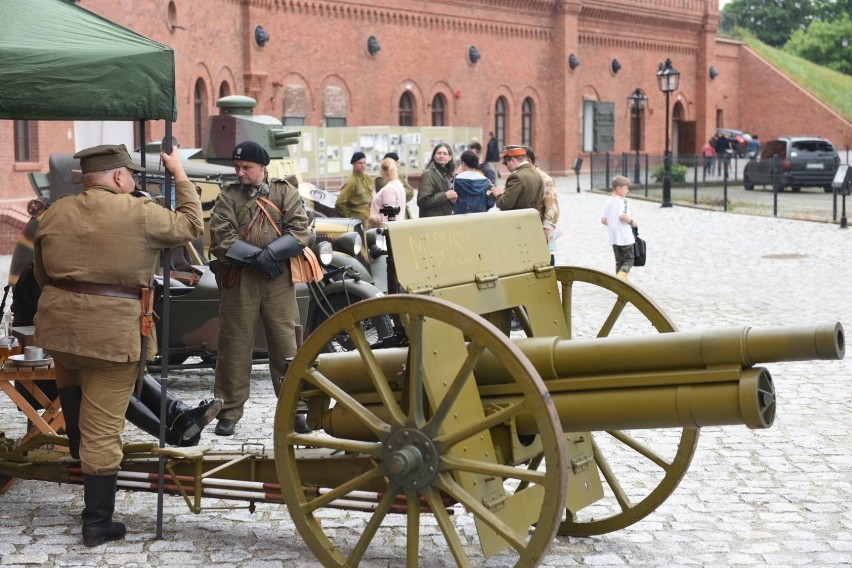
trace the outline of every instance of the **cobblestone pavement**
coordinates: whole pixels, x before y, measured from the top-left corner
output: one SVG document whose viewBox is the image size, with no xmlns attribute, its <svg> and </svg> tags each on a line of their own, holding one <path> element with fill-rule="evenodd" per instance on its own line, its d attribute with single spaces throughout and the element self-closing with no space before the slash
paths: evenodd
<svg viewBox="0 0 852 568">
<path fill-rule="evenodd" d="M 617 532 L 587 538 L 557 537 L 542 565 L 611 567 L 852 566 L 852 356 L 844 361 L 770 364 L 779 400 L 776 424 L 767 431 L 733 427 L 703 429 L 691 467 L 675 493 L 643 521 Z M 839 230 L 836 225 L 717 213 L 681 207 L 662 209 L 655 203 L 633 200 L 633 211 L 649 249 L 648 266 L 631 271 L 631 282 L 649 295 L 683 331 L 724 326 L 769 326 L 841 321 L 852 330 L 852 297 L 850 293 L 852 232 Z M 120 492 L 117 501 L 117 516 L 128 524 L 128 539 L 90 550 L 80 544 L 79 518 L 82 502 L 81 487 L 19 481 L 0 500 L 0 566 L 119 566 L 310 567 L 319 565 L 294 528 L 285 507 L 261 504 L 253 514 L 244 509 L 208 510 L 193 515 L 179 498 L 165 498 L 163 540 L 154 540 L 156 495 Z M 562 211 L 556 263 L 612 270 L 612 253 L 599 218 L 606 196 L 575 192 L 575 178 L 558 179 Z M 270 446 L 275 402 L 264 366 L 256 366 L 248 410 L 233 439 L 217 438 L 209 427 L 202 442 L 216 449 L 237 449 L 246 441 Z M 397 555 L 406 533 L 403 519 L 382 536 L 361 565 L 375 568 L 401 565 Z M 176 373 L 171 388 L 190 403 L 209 396 L 212 390 L 212 371 Z M 355 513 L 337 512 L 323 519 L 325 529 L 357 535 L 365 520 Z M 0 402 L 0 424 L 9 437 L 22 435 L 24 418 L 4 398 Z M 429 550 L 421 550 L 421 566 L 452 566 L 456 563 L 438 540 Z M 146 437 L 128 425 L 125 441 L 146 441 Z M 7 270 L 9 257 L 3 257 L 0 270 Z"/>
</svg>

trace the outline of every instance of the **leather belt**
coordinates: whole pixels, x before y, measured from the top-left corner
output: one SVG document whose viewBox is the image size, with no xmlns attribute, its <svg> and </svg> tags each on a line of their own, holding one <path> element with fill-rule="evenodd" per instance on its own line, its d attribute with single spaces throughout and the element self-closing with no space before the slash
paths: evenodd
<svg viewBox="0 0 852 568">
<path fill-rule="evenodd" d="M 107 284 L 92 283 L 72 280 L 68 279 L 60 279 L 52 281 L 50 285 L 65 291 L 83 294 L 104 296 L 129 299 L 140 300 L 142 287 L 125 287 Z"/>
</svg>

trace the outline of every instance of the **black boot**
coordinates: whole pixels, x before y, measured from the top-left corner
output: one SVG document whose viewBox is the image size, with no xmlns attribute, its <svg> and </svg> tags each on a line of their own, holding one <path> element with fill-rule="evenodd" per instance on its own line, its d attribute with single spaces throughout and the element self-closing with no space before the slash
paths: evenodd
<svg viewBox="0 0 852 568">
<path fill-rule="evenodd" d="M 197 444 L 201 430 L 215 418 L 221 408 L 222 399 L 214 399 L 210 402 L 204 401 L 195 408 L 191 408 L 166 390 L 166 422 L 168 428 L 166 438 L 166 442 L 171 445 L 181 446 Z M 146 374 L 143 379 L 143 385 L 140 397 L 140 403 L 149 410 L 146 414 L 153 415 L 157 420 L 155 437 L 159 437 L 159 427 L 160 403 L 162 390 L 158 381 Z M 150 433 L 148 429 L 138 424 L 136 425 Z M 136 424 L 128 415 L 127 419 Z"/>
<path fill-rule="evenodd" d="M 155 412 L 150 409 L 133 396 L 130 400 L 125 415 L 125 417 L 128 421 L 155 438 L 159 439 L 160 431 L 159 409 Z M 165 432 L 165 442 L 167 445 L 176 446 L 181 442 L 180 436 L 176 433 L 167 428 Z"/>
<path fill-rule="evenodd" d="M 69 448 L 72 458 L 79 459 L 80 438 L 79 421 L 80 409 L 82 398 L 82 391 L 81 387 L 75 386 L 58 389 L 59 396 L 65 422 L 65 432 L 69 442 Z"/>
<path fill-rule="evenodd" d="M 196 440 L 195 444 L 179 444 L 182 445 L 197 445 L 197 441 L 200 437 L 202 429 L 214 419 L 218 414 L 223 404 L 223 399 L 215 398 L 210 401 L 202 401 L 196 408 L 190 408 L 183 404 L 184 409 L 180 411 L 178 415 L 173 417 L 169 417 L 170 429 L 178 434 L 183 442 L 188 442 L 192 440 Z"/>
<path fill-rule="evenodd" d="M 82 514 L 83 522 L 82 532 L 85 545 L 89 547 L 99 546 L 107 541 L 123 539 L 126 534 L 126 528 L 124 524 L 111 521 L 114 510 L 117 476 L 97 476 L 83 473 L 85 507 Z"/>
</svg>

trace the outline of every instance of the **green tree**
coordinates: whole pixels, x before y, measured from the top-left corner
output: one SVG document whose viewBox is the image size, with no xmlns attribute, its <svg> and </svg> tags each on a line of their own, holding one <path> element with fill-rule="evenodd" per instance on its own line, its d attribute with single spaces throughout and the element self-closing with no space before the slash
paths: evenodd
<svg viewBox="0 0 852 568">
<path fill-rule="evenodd" d="M 804 30 L 816 16 L 818 11 L 816 2 L 819 2 L 820 9 L 829 10 L 830 0 L 734 0 L 724 7 L 723 13 L 736 18 L 737 25 L 753 32 L 760 41 L 774 47 L 782 47 L 797 29 Z M 849 0 L 839 0 L 847 5 Z"/>
<path fill-rule="evenodd" d="M 813 21 L 806 30 L 796 30 L 783 47 L 784 51 L 797 55 L 815 63 L 848 75 L 852 75 L 852 30 L 852 18 L 848 13 L 844 13 L 838 18 L 832 21 Z"/>
</svg>

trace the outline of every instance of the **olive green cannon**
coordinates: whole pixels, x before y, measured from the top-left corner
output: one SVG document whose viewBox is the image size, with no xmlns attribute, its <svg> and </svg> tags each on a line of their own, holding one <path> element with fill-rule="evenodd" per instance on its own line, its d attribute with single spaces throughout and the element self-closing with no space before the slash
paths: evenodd
<svg viewBox="0 0 852 568">
<path fill-rule="evenodd" d="M 731 425 L 765 428 L 773 423 L 777 404 L 772 379 L 760 363 L 843 358 L 845 338 L 841 324 L 765 329 L 740 328 L 678 333 L 665 315 L 635 287 L 595 270 L 549 266 L 537 214 L 530 211 L 392 223 L 387 232 L 400 289 L 409 292 L 363 301 L 337 314 L 307 339 L 290 366 L 279 394 L 274 453 L 282 492 L 301 535 L 325 566 L 356 566 L 383 527 L 401 523 L 392 513 L 405 513 L 408 538 L 404 563 L 414 567 L 439 535 L 461 567 L 474 564 L 462 537 L 472 529 L 458 518 L 472 518 L 484 556 L 505 555 L 517 566 L 536 566 L 555 535 L 591 535 L 617 530 L 644 518 L 671 494 L 689 467 L 701 427 Z M 356 542 L 323 527 L 323 509 L 357 491 L 373 491 L 382 496 Z M 304 445 L 332 456 L 361 456 L 367 465 L 357 477 L 342 477 L 318 491 L 301 471 L 300 450 Z M 293 414 L 306 402 L 309 423 L 323 435 L 300 435 L 292 432 Z M 393 318 L 396 336 L 377 341 L 369 322 L 378 317 Z M 599 312 L 593 322 L 579 321 L 584 308 Z M 512 314 L 524 330 L 509 333 Z M 435 521 L 419 521 L 425 511 Z"/>
<path fill-rule="evenodd" d="M 757 429 L 770 427 L 776 414 L 775 392 L 766 362 L 843 359 L 846 339 L 840 323 L 760 329 L 746 327 L 683 332 L 635 286 L 591 268 L 551 267 L 538 215 L 532 210 L 403 221 L 386 228 L 390 289 L 403 292 L 360 301 L 336 313 L 311 333 L 290 363 L 277 399 L 273 453 L 223 454 L 202 449 L 160 449 L 140 444 L 128 447 L 119 477 L 120 490 L 154 490 L 159 458 L 165 457 L 165 492 L 183 496 L 194 512 L 202 510 L 202 499 L 258 502 L 285 503 L 297 530 L 324 567 L 349 567 L 379 558 L 393 566 L 419 567 L 437 550 L 450 552 L 458 566 L 494 565 L 532 567 L 541 563 L 556 535 L 583 536 L 617 531 L 646 517 L 670 496 L 687 472 L 703 427 L 741 425 Z M 63 445 L 62 437 L 38 437 L 20 445 L 0 438 L 0 487 L 4 476 L 80 483 L 79 463 L 45 449 L 45 444 Z M 293 431 L 294 415 L 305 410 L 314 434 Z M 405 526 L 406 542 L 389 541 L 388 528 Z M 390 336 L 379 335 L 379 328 L 394 330 Z"/>
</svg>

